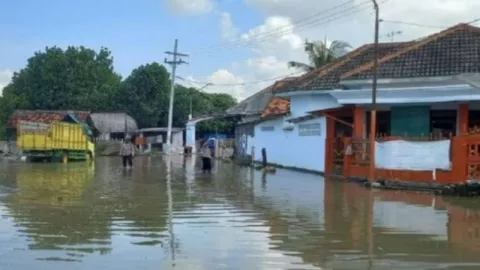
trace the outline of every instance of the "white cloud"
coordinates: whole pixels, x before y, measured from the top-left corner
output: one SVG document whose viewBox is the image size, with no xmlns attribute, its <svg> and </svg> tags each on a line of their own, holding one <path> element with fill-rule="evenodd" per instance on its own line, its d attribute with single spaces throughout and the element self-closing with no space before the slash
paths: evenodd
<svg viewBox="0 0 480 270">
<path fill-rule="evenodd" d="M 5 69 L 4 70 L 0 70 L 0 96 L 1 96 L 3 92 L 3 88 L 10 83 L 11 79 L 13 75 L 13 73 L 11 70 Z"/>
<path fill-rule="evenodd" d="M 288 17 L 275 16 L 266 18 L 263 24 L 251 29 L 245 33 L 239 34 L 238 29 L 231 22 L 231 15 L 227 13 L 221 13 L 221 19 L 222 35 L 226 41 L 236 40 L 235 44 L 242 42 L 246 44 L 253 42 L 255 46 L 247 46 L 251 54 L 249 58 L 243 61 L 234 61 L 229 68 L 222 68 L 206 78 L 194 78 L 200 81 L 209 82 L 215 84 L 231 84 L 247 82 L 247 84 L 243 85 L 231 86 L 227 85 L 209 86 L 207 92 L 215 92 L 228 93 L 234 96 L 237 100 L 241 100 L 264 88 L 273 83 L 273 81 L 266 81 L 253 84 L 249 82 L 256 82 L 272 78 L 281 77 L 287 74 L 299 72 L 288 68 L 287 62 L 291 60 L 302 61 L 307 61 L 307 58 L 303 51 L 303 45 L 304 39 L 293 32 L 293 26 L 291 21 Z M 271 38 L 271 31 L 282 28 L 282 34 L 277 37 Z M 268 42 L 255 42 L 259 39 L 268 39 Z"/>
<path fill-rule="evenodd" d="M 235 75 L 229 71 L 225 69 L 220 69 L 210 75 L 204 78 L 195 78 L 190 76 L 186 78 L 187 82 L 192 86 L 196 88 L 203 88 L 202 91 L 209 93 L 225 93 L 231 95 L 239 100 L 246 98 L 246 96 L 244 96 L 245 90 L 244 86 L 242 84 L 244 83 L 244 79 L 240 77 Z M 206 83 L 212 83 L 213 85 L 208 86 L 204 87 Z"/>
<path fill-rule="evenodd" d="M 234 41 L 238 39 L 239 35 L 239 29 L 234 25 L 232 21 L 231 14 L 226 12 L 221 12 L 219 13 L 220 17 L 220 24 L 222 39 L 229 41 Z"/>
<path fill-rule="evenodd" d="M 168 8 L 176 13 L 182 14 L 193 15 L 206 13 L 210 12 L 214 9 L 214 5 L 212 1 L 213 0 L 166 0 L 165 2 Z"/>
<path fill-rule="evenodd" d="M 235 60 L 231 66 L 223 67 L 210 76 L 218 81 L 230 81 L 241 80 L 248 82 L 262 80 L 281 76 L 297 71 L 287 68 L 287 62 L 291 60 L 300 61 L 308 61 L 303 49 L 304 39 L 315 40 L 341 40 L 346 41 L 356 47 L 373 42 L 374 18 L 373 5 L 363 4 L 366 0 L 356 0 L 352 3 L 323 14 L 321 12 L 344 3 L 332 0 L 302 0 L 302 4 L 298 5 L 298 0 L 243 0 L 248 6 L 260 12 L 265 18 L 262 24 L 242 33 L 238 33 L 238 28 L 233 24 L 231 15 L 227 12 L 221 13 L 220 21 L 222 36 L 227 43 L 238 37 L 245 42 L 253 44 L 241 46 L 249 52 L 249 57 L 243 61 Z M 423 0 L 422 5 L 418 5 L 418 0 L 379 0 L 380 6 L 380 17 L 385 20 L 409 22 L 423 25 L 448 27 L 461 22 L 467 22 L 476 18 L 476 12 L 480 7 L 480 0 Z M 413 40 L 440 31 L 441 29 L 383 22 L 380 29 L 381 42 L 389 42 L 388 33 L 401 31 L 402 34 L 395 36 L 395 41 Z M 234 94 L 240 100 L 262 89 L 274 81 L 268 83 L 250 84 L 240 87 L 225 86 L 209 87 L 209 91 L 217 91 Z M 304 19 L 316 13 L 321 14 L 308 20 Z M 227 48 L 223 53 L 227 56 L 229 52 Z"/>
</svg>

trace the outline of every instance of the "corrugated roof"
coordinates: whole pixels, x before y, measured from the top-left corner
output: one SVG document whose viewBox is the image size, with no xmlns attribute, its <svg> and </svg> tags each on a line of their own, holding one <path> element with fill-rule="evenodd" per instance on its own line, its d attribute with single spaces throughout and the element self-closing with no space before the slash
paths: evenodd
<svg viewBox="0 0 480 270">
<path fill-rule="evenodd" d="M 292 80 L 297 79 L 294 77 L 288 77 L 283 79 L 276 82 L 270 86 L 258 92 L 244 100 L 239 103 L 233 107 L 228 109 L 225 114 L 234 115 L 243 115 L 262 114 L 264 110 L 272 98 L 273 96 L 273 91 L 278 88 L 282 86 Z"/>
<path fill-rule="evenodd" d="M 273 95 L 272 90 L 272 86 L 270 86 L 260 91 L 240 102 L 233 107 L 226 110 L 226 114 L 233 115 L 241 115 L 260 114 L 268 103 Z"/>
<path fill-rule="evenodd" d="M 134 118 L 130 116 L 125 113 L 94 113 L 90 115 L 95 126 L 102 134 L 107 133 L 118 133 L 125 132 L 125 119 L 127 122 L 127 127 L 128 131 L 133 131 L 138 129 L 137 123 Z"/>
</svg>

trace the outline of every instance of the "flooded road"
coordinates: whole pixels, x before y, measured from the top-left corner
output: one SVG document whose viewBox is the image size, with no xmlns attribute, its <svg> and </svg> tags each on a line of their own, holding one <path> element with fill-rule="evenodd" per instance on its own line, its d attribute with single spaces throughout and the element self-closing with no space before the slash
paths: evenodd
<svg viewBox="0 0 480 270">
<path fill-rule="evenodd" d="M 261 172 L 227 163 L 218 163 L 212 176 L 203 176 L 194 160 L 179 156 L 167 158 L 136 157 L 134 169 L 126 172 L 120 168 L 118 158 L 98 158 L 93 167 L 82 163 L 64 165 L 54 164 L 33 164 L 0 162 L 0 269 L 16 270 L 39 269 L 57 270 L 92 269 L 280 269 L 480 269 L 480 203 L 475 200 L 448 200 L 423 194 L 368 190 L 357 185 L 328 181 L 319 176 L 278 169 L 275 175 L 263 176 Z"/>
</svg>

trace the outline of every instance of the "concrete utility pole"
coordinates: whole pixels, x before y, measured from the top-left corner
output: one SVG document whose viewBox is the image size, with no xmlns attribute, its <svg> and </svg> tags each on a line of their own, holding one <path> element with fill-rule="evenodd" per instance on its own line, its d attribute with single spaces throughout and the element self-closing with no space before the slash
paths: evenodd
<svg viewBox="0 0 480 270">
<path fill-rule="evenodd" d="M 174 96 L 175 84 L 175 77 L 176 69 L 177 65 L 188 64 L 188 63 L 182 60 L 181 57 L 188 57 L 188 54 L 183 54 L 178 52 L 178 41 L 179 40 L 175 39 L 174 48 L 174 52 L 166 51 L 165 54 L 169 55 L 173 55 L 173 59 L 174 60 L 170 61 L 165 58 L 164 63 L 171 65 L 172 69 L 171 74 L 172 77 L 171 82 L 171 87 L 169 104 L 168 125 L 167 134 L 167 138 L 166 147 L 167 145 L 166 153 L 170 154 L 171 150 L 171 135 L 172 131 L 173 111 Z"/>
<path fill-rule="evenodd" d="M 376 131 L 376 109 L 377 87 L 377 79 L 378 57 L 379 30 L 379 8 L 378 4 L 376 0 L 372 0 L 374 5 L 375 13 L 375 26 L 374 49 L 374 61 L 373 70 L 372 93 L 371 111 L 370 130 L 370 135 L 369 146 L 370 154 L 369 177 L 369 181 L 374 183 L 375 179 L 375 153 Z"/>
</svg>

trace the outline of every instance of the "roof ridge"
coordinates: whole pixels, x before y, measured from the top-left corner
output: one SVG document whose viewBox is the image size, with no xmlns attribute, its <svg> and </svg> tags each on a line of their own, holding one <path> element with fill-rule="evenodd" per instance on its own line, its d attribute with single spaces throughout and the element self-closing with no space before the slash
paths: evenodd
<svg viewBox="0 0 480 270">
<path fill-rule="evenodd" d="M 306 79 L 312 76 L 315 76 L 323 71 L 330 68 L 334 65 L 339 63 L 343 63 L 346 59 L 340 59 L 346 57 L 347 57 L 347 55 L 351 54 L 360 50 L 363 50 L 364 46 L 366 49 L 369 45 L 370 44 L 365 44 L 348 53 L 337 59 L 335 59 L 339 61 L 335 61 L 327 64 L 321 67 L 305 73 L 299 76 L 294 80 L 291 81 L 301 81 Z M 302 87 L 298 85 L 297 85 L 295 88 Z M 304 85 L 303 83 L 302 86 Z"/>
<path fill-rule="evenodd" d="M 73 113 L 77 112 L 81 112 L 90 113 L 90 111 L 86 110 L 53 110 L 35 109 L 18 109 L 13 112 L 35 112 L 39 113 L 43 112 L 48 113 L 56 113 L 60 112 L 67 113 L 73 112 Z"/>
<path fill-rule="evenodd" d="M 459 30 L 464 29 L 466 24 L 462 23 L 463 24 L 458 24 L 449 28 L 426 37 L 422 40 L 416 41 L 410 46 L 408 46 L 402 50 L 392 53 L 387 55 L 382 58 L 378 59 L 378 65 L 382 64 L 397 57 L 426 45 L 438 39 L 450 34 L 454 33 Z M 342 75 L 339 79 L 345 79 L 349 77 L 353 76 L 365 71 L 372 69 L 374 65 L 374 60 L 361 66 Z M 480 32 L 480 29 L 476 29 Z"/>
<path fill-rule="evenodd" d="M 330 65 L 317 71 L 319 72 L 318 76 L 323 76 L 338 68 L 344 64 L 346 62 L 359 55 L 369 49 L 374 44 L 364 44 L 356 49 L 344 55 L 344 58 L 336 62 L 334 62 Z M 303 87 L 309 83 L 311 83 L 309 81 L 305 82 L 298 87 Z"/>
</svg>

